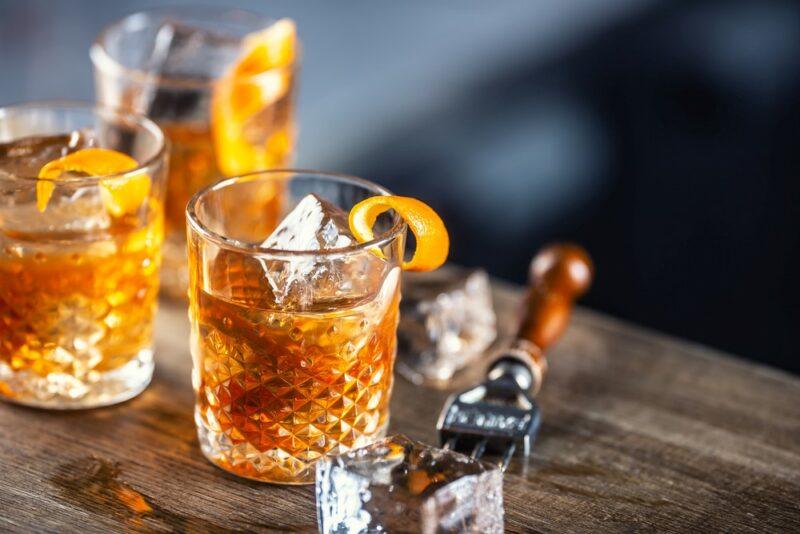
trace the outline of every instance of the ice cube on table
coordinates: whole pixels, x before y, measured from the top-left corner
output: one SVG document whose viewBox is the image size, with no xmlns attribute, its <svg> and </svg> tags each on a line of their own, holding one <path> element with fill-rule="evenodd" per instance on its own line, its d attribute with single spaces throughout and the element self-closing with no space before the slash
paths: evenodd
<svg viewBox="0 0 800 534">
<path fill-rule="evenodd" d="M 321 533 L 421 532 L 426 533 L 502 533 L 503 526 L 502 472 L 498 468 L 453 451 L 428 446 L 400 435 L 384 439 L 362 448 L 320 460 L 316 467 L 316 491 L 318 524 Z"/>
<path fill-rule="evenodd" d="M 389 271 L 389 263 L 367 250 L 359 250 L 329 258 L 322 254 L 317 255 L 309 254 L 272 259 L 259 258 L 277 305 L 287 309 L 306 309 L 315 303 L 343 300 L 356 301 L 377 294 L 383 285 Z M 322 251 L 347 247 L 356 243 L 348 227 L 346 212 L 317 195 L 309 194 L 303 198 L 262 243 L 263 247 L 287 251 Z"/>
<path fill-rule="evenodd" d="M 401 302 L 401 318 L 398 330 L 398 349 L 397 370 L 414 383 L 448 380 L 457 371 L 481 356 L 491 344 L 497 335 L 496 322 L 488 276 L 484 271 L 449 267 L 443 270 L 431 273 L 405 273 L 403 277 L 403 298 Z"/>
</svg>

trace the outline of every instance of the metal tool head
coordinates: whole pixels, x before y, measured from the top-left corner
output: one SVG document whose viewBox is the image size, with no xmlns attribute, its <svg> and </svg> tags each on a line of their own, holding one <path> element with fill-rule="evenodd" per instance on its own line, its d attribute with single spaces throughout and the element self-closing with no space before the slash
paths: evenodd
<svg viewBox="0 0 800 534">
<path fill-rule="evenodd" d="M 504 470 L 514 454 L 529 455 L 540 425 L 540 411 L 534 399 L 527 393 L 532 379 L 530 369 L 516 361 L 499 359 L 492 367 L 485 381 L 479 385 L 452 396 L 446 402 L 437 425 L 442 446 L 479 458 L 485 453 L 502 455 L 501 466 Z"/>
</svg>

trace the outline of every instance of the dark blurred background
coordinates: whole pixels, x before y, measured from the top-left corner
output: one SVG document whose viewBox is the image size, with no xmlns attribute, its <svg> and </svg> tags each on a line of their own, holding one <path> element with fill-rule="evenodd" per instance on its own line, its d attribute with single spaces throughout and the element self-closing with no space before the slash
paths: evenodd
<svg viewBox="0 0 800 534">
<path fill-rule="evenodd" d="M 597 263 L 597 283 L 584 303 L 610 314 L 799 373 L 800 359 L 793 342 L 800 315 L 800 254 L 798 247 L 800 184 L 800 2 L 785 0 L 654 1 L 638 0 L 487 0 L 377 2 L 366 0 L 300 2 L 240 0 L 221 3 L 297 20 L 304 45 L 298 165 L 357 174 L 379 182 L 399 193 L 421 197 L 441 211 L 453 235 L 452 261 L 484 267 L 498 277 L 523 283 L 529 258 L 544 242 L 557 239 L 574 239 L 589 248 Z M 155 1 L 0 0 L 0 104 L 55 97 L 87 99 L 94 97 L 88 47 L 103 25 L 132 11 L 163 4 Z"/>
</svg>

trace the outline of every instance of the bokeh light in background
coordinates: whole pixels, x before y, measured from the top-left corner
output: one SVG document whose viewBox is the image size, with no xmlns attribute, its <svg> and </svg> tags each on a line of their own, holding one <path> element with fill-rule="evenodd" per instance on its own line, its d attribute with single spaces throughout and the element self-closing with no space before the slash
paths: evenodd
<svg viewBox="0 0 800 534">
<path fill-rule="evenodd" d="M 787 0 L 732 0 L 681 2 L 629 0 L 525 0 L 440 2 L 294 1 L 211 2 L 297 19 L 304 47 L 300 105 L 301 132 L 298 165 L 363 175 L 400 193 L 422 197 L 442 212 L 453 233 L 453 261 L 485 267 L 496 276 L 522 283 L 529 257 L 546 241 L 567 238 L 586 244 L 598 263 L 597 284 L 586 301 L 592 307 L 671 333 L 799 372 L 794 339 L 800 319 L 800 254 L 798 247 L 800 184 L 800 4 Z M 156 1 L 88 1 L 0 0 L 0 104 L 46 98 L 93 98 L 89 45 L 102 26 L 126 13 L 164 4 Z"/>
</svg>

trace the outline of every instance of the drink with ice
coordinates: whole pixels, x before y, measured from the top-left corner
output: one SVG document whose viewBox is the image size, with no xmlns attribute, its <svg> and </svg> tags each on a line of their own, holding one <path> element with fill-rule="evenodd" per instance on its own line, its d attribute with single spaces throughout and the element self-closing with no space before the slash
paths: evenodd
<svg viewBox="0 0 800 534">
<path fill-rule="evenodd" d="M 258 14 L 207 7 L 192 6 L 188 8 L 171 8 L 134 14 L 111 25 L 102 33 L 91 52 L 95 70 L 96 91 L 99 101 L 112 106 L 132 109 L 154 119 L 163 129 L 170 140 L 171 150 L 166 205 L 166 239 L 162 277 L 164 290 L 173 296 L 184 297 L 187 284 L 184 210 L 188 201 L 197 190 L 223 177 L 272 168 L 287 168 L 293 153 L 295 133 L 294 98 L 297 70 L 297 46 L 293 22 L 287 20 L 275 21 Z"/>
<path fill-rule="evenodd" d="M 345 177 L 283 172 L 271 172 L 225 181 L 199 194 L 189 205 L 190 297 L 194 383 L 197 393 L 196 419 L 202 450 L 213 463 L 241 476 L 278 483 L 312 483 L 315 462 L 324 455 L 362 446 L 383 433 L 387 424 L 398 319 L 400 262 L 403 244 L 403 224 L 390 216 L 378 222 L 382 237 L 370 247 L 356 242 L 347 227 L 347 212 L 358 200 L 384 192 L 376 186 Z M 285 215 L 280 224 L 263 224 L 251 215 L 263 209 L 269 189 L 282 191 L 264 212 L 269 213 L 282 203 Z"/>
<path fill-rule="evenodd" d="M 41 105 L 7 108 L 0 119 L 0 129 L 6 137 L 0 141 L 0 358 L 0 396 L 25 404 L 56 408 L 77 408 L 111 404 L 131 397 L 147 386 L 153 370 L 152 331 L 158 288 L 158 272 L 163 231 L 162 189 L 164 176 L 163 137 L 152 122 L 91 108 Z M 145 164 L 127 175 L 97 177 L 77 170 L 52 181 L 36 179 L 41 169 L 51 161 L 96 147 L 117 148 Z M 146 183 L 147 192 L 132 199 L 125 184 L 131 179 Z M 54 188 L 48 200 L 41 204 L 44 183 Z"/>
</svg>

